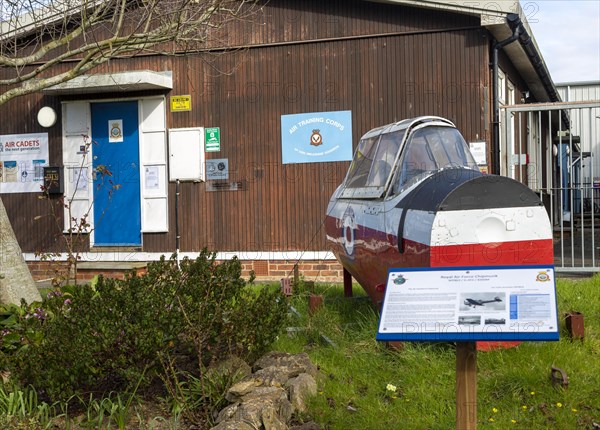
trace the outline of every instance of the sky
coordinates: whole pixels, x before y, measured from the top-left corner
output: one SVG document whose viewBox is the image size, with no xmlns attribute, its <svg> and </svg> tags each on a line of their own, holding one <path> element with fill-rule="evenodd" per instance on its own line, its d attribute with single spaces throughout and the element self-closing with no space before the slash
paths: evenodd
<svg viewBox="0 0 600 430">
<path fill-rule="evenodd" d="M 519 0 L 524 11 L 538 46 L 555 84 L 559 83 L 589 81 L 600 81 L 600 0 L 569 1 L 565 0 Z"/>
</svg>

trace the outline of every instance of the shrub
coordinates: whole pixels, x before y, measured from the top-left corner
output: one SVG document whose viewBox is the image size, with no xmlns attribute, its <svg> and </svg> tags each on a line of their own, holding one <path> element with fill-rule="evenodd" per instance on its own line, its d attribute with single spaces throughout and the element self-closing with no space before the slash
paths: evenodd
<svg viewBox="0 0 600 430">
<path fill-rule="evenodd" d="M 50 318 L 41 321 L 38 326 L 42 340 L 28 345 L 27 349 L 20 349 L 14 358 L 15 368 L 11 369 L 23 383 L 30 384 L 46 393 L 52 399 L 64 399 L 84 391 L 106 391 L 113 387 L 124 388 L 140 379 L 147 368 L 152 368 L 156 353 L 169 341 L 169 321 L 177 318 L 176 314 L 165 307 L 166 296 L 155 288 L 146 288 L 137 276 L 129 276 L 123 281 L 100 277 L 95 286 L 66 287 L 51 294 L 43 305 Z"/>
<path fill-rule="evenodd" d="M 229 262 L 215 265 L 213 260 L 207 267 L 185 259 L 180 266 L 185 275 L 179 287 L 178 304 L 184 316 L 186 329 L 183 333 L 185 339 L 199 355 L 201 362 L 208 363 L 211 359 L 233 354 L 248 360 L 256 359 L 275 339 L 281 330 L 287 317 L 287 305 L 279 289 L 261 288 L 244 288 L 240 282 L 241 264 L 235 259 Z"/>
<path fill-rule="evenodd" d="M 225 353 L 236 353 L 247 358 L 263 352 L 282 329 L 288 307 L 278 292 L 265 288 L 257 290 L 251 289 L 241 277 L 241 264 L 236 258 L 217 264 L 214 253 L 204 250 L 196 260 L 184 259 L 179 266 L 173 258 L 151 263 L 143 276 L 128 274 L 124 280 L 109 279 L 100 276 L 94 285 L 64 287 L 49 294 L 43 306 L 44 318 L 27 319 L 29 332 L 21 328 L 22 347 L 10 349 L 4 348 L 3 364 L 23 385 L 30 384 L 53 400 L 63 400 L 80 393 L 126 390 L 142 380 L 147 380 L 161 370 L 159 354 L 174 355 L 193 352 L 196 359 L 206 362 Z"/>
<path fill-rule="evenodd" d="M 0 351 L 3 353 L 14 354 L 22 348 L 27 348 L 30 343 L 36 343 L 41 341 L 42 336 L 39 330 L 40 322 L 46 320 L 48 316 L 47 312 L 41 308 L 41 303 L 37 302 L 28 305 L 23 301 L 20 306 L 13 304 L 7 304 L 0 306 L 0 325 L 2 329 L 0 332 Z"/>
</svg>

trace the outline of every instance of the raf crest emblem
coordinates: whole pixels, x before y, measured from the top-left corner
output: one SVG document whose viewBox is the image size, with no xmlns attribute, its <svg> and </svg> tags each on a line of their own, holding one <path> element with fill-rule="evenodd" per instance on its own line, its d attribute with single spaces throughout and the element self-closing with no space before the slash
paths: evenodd
<svg viewBox="0 0 600 430">
<path fill-rule="evenodd" d="M 311 136 L 310 140 L 310 144 L 314 146 L 319 146 L 324 143 L 319 129 L 314 129 Z"/>
</svg>

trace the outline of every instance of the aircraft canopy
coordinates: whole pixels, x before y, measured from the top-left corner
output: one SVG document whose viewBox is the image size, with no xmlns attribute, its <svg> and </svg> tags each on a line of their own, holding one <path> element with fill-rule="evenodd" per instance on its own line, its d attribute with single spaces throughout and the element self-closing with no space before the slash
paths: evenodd
<svg viewBox="0 0 600 430">
<path fill-rule="evenodd" d="M 430 122 L 421 125 L 411 130 L 407 139 L 405 139 L 407 129 L 385 129 L 379 134 L 368 133 L 360 140 L 344 183 L 341 198 L 381 198 L 392 183 L 392 194 L 400 193 L 422 179 L 437 171 L 448 168 L 461 168 L 477 169 L 475 162 L 464 139 L 456 128 L 443 124 Z"/>
</svg>

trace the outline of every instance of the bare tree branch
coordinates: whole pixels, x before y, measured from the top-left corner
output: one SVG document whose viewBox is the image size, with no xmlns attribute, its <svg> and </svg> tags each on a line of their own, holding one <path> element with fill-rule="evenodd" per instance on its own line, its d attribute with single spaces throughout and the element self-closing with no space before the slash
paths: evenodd
<svg viewBox="0 0 600 430">
<path fill-rule="evenodd" d="M 211 39 L 228 22 L 245 19 L 256 11 L 256 0 L 29 0 L 25 2 L 14 0 L 2 0 L 0 8 L 0 85 L 7 89 L 0 91 L 0 105 L 16 97 L 35 92 L 80 76 L 112 58 L 144 52 L 168 55 L 202 50 L 210 47 Z"/>
</svg>

